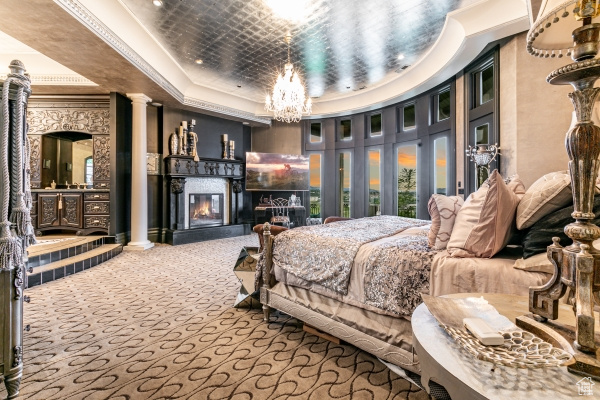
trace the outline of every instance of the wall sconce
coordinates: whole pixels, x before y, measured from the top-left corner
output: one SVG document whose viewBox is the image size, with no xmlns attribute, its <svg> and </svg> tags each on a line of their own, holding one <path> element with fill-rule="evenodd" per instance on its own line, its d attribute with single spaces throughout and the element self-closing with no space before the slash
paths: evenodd
<svg viewBox="0 0 600 400">
<path fill-rule="evenodd" d="M 500 155 L 499 151 L 500 147 L 496 144 L 491 145 L 487 144 L 479 144 L 474 147 L 469 145 L 466 153 L 470 161 L 474 162 L 476 166 L 475 175 L 476 179 L 475 186 L 477 190 L 485 181 L 489 175 L 489 165 Z"/>
</svg>

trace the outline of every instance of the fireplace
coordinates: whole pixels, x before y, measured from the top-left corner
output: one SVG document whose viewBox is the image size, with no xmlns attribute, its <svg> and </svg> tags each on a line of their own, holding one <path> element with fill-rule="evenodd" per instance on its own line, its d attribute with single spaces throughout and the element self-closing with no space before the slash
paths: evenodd
<svg viewBox="0 0 600 400">
<path fill-rule="evenodd" d="M 223 210 L 224 202 L 224 198 L 223 194 L 217 193 L 204 193 L 200 194 L 197 193 L 189 195 L 189 228 L 193 228 L 211 226 L 218 226 L 224 224 L 224 214 Z"/>
</svg>

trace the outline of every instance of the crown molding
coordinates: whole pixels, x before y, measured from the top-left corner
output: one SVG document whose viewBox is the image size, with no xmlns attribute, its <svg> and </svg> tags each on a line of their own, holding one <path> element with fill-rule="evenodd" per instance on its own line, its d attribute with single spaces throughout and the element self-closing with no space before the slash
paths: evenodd
<svg viewBox="0 0 600 400">
<path fill-rule="evenodd" d="M 30 74 L 29 76 L 31 80 L 31 85 L 43 85 L 66 86 L 99 86 L 91 80 L 79 75 L 68 75 L 60 74 L 56 75 L 50 74 Z M 6 80 L 8 74 L 0 74 L 0 80 Z"/>
<path fill-rule="evenodd" d="M 247 112 L 224 106 L 193 97 L 186 96 L 170 82 L 141 56 L 127 44 L 77 0 L 53 0 L 61 7 L 110 46 L 122 56 L 183 105 L 191 106 L 198 109 L 210 112 L 268 125 L 271 125 L 271 118 L 260 116 Z"/>
</svg>

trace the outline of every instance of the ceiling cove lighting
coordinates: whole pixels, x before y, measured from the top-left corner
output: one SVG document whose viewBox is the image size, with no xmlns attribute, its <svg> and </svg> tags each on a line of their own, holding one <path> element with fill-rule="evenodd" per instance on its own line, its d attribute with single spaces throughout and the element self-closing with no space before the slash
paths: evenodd
<svg viewBox="0 0 600 400">
<path fill-rule="evenodd" d="M 268 95 L 266 96 L 265 105 L 266 110 L 274 113 L 274 118 L 279 121 L 284 121 L 289 123 L 300 121 L 303 114 L 310 115 L 312 108 L 312 101 L 310 98 L 306 99 L 305 89 L 297 72 L 295 72 L 293 66 L 290 61 L 290 52 L 291 34 L 288 32 L 285 37 L 285 41 L 288 46 L 288 59 L 285 65 L 285 72 L 284 77 L 279 73 L 273 89 L 272 97 Z"/>
<path fill-rule="evenodd" d="M 152 0 L 153 5 L 157 6 L 158 7 L 163 5 L 163 0 Z"/>
</svg>

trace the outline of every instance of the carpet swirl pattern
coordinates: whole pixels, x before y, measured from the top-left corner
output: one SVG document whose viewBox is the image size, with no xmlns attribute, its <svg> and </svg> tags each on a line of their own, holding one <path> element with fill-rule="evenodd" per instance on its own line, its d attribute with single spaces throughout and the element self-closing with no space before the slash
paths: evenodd
<svg viewBox="0 0 600 400">
<path fill-rule="evenodd" d="M 232 309 L 239 283 L 231 270 L 243 245 L 257 246 L 257 236 L 246 236 L 173 247 L 162 244 L 143 252 L 126 252 L 92 269 L 27 290 L 33 301 L 25 306 L 24 321 L 32 326 L 24 340 L 24 374 L 19 398 L 51 400 L 100 399 L 317 399 L 428 399 L 427 394 L 387 369 L 374 357 L 350 345 L 336 345 L 304 332 L 296 319 L 275 312 L 270 324 L 263 323 L 261 310 Z"/>
</svg>

